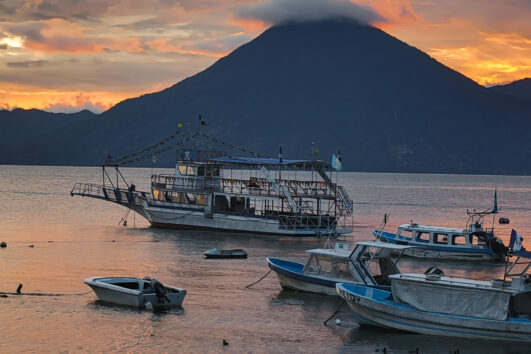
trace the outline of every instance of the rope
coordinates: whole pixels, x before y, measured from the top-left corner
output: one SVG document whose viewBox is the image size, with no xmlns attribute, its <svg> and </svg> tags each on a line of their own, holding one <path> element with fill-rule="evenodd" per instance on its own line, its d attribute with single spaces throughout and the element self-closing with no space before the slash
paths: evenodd
<svg viewBox="0 0 531 354">
<path fill-rule="evenodd" d="M 339 311 L 342 306 L 347 302 L 343 299 L 343 300 L 339 306 L 336 310 L 328 319 L 323 322 L 324 325 L 326 325 L 328 321 L 332 319 Z"/>
<path fill-rule="evenodd" d="M 246 286 L 246 288 L 249 288 L 254 285 L 258 283 L 268 276 L 271 273 L 272 269 L 270 269 L 266 274 L 257 281 L 253 283 Z"/>
<path fill-rule="evenodd" d="M 13 292 L 0 292 L 0 295 L 15 295 L 20 296 L 18 295 L 35 296 L 55 296 L 53 297 L 60 296 L 76 296 L 85 295 L 92 292 L 93 291 L 88 291 L 83 293 L 67 294 L 63 294 L 43 293 L 25 293 L 19 292 L 21 293 Z"/>
</svg>

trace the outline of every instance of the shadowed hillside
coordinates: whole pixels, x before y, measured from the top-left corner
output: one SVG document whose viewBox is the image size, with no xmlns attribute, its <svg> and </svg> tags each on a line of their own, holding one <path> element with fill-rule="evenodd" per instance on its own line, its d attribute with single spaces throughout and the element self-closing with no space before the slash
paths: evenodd
<svg viewBox="0 0 531 354">
<path fill-rule="evenodd" d="M 490 88 L 490 90 L 506 95 L 507 95 L 522 99 L 531 100 L 531 78 L 527 78 L 515 81 L 509 84 L 505 85 L 494 86 Z"/>
<path fill-rule="evenodd" d="M 322 159 L 328 160 L 331 152 L 341 148 L 345 169 L 361 171 L 469 173 L 531 173 L 531 144 L 525 136 L 530 124 L 531 104 L 487 89 L 439 63 L 424 53 L 377 29 L 347 21 L 325 21 L 282 25 L 271 28 L 249 43 L 239 48 L 207 69 L 163 91 L 122 102 L 103 114 L 100 118 L 61 128 L 28 143 L 13 145 L 20 154 L 3 157 L 3 163 L 100 164 L 107 153 L 118 156 L 138 150 L 161 139 L 174 131 L 178 122 L 191 122 L 196 127 L 199 113 L 208 124 L 201 130 L 217 137 L 265 154 L 275 155 L 281 144 L 286 158 L 309 157 L 312 141 L 318 141 Z M 174 154 L 167 154 L 158 162 L 169 166 L 174 162 Z"/>
</svg>

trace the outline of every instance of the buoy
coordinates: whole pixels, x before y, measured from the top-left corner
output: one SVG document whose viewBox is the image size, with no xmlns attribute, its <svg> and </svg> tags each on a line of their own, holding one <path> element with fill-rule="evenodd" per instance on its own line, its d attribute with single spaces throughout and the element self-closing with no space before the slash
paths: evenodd
<svg viewBox="0 0 531 354">
<path fill-rule="evenodd" d="M 2 248 L 6 248 L 7 246 L 6 242 L 2 241 L 0 244 L 1 249 Z"/>
<path fill-rule="evenodd" d="M 34 248 L 34 245 L 30 245 L 27 247 L 31 248 Z"/>
<path fill-rule="evenodd" d="M 223 345 L 229 345 L 229 344 L 224 338 L 223 341 Z"/>
<path fill-rule="evenodd" d="M 342 324 L 341 320 L 340 319 L 336 319 L 335 323 L 336 321 L 336 325 L 341 326 Z"/>
<path fill-rule="evenodd" d="M 23 285 L 21 284 L 23 283 L 20 283 L 17 288 L 16 292 L 18 293 L 16 294 L 21 294 L 21 290 Z"/>
</svg>

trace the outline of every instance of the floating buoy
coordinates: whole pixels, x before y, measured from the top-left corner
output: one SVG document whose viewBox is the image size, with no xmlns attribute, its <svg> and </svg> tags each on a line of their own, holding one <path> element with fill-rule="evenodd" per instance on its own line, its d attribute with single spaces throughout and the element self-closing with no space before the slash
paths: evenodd
<svg viewBox="0 0 531 354">
<path fill-rule="evenodd" d="M 340 319 L 336 319 L 335 323 L 336 321 L 336 325 L 341 326 L 342 324 L 341 320 Z"/>
<path fill-rule="evenodd" d="M 230 344 L 224 339 L 223 340 L 223 345 L 225 345 L 225 346 Z"/>
<path fill-rule="evenodd" d="M 23 283 L 20 283 L 17 288 L 16 292 L 18 293 L 16 294 L 21 294 L 21 290 L 23 285 L 21 284 Z"/>
<path fill-rule="evenodd" d="M 32 245 L 27 246 L 30 248 L 34 248 L 34 247 L 33 243 Z"/>
<path fill-rule="evenodd" d="M 2 241 L 0 244 L 1 249 L 2 248 L 6 248 L 7 246 L 6 242 Z"/>
<path fill-rule="evenodd" d="M 504 217 L 500 217 L 499 220 L 499 224 L 509 224 L 510 222 L 509 218 Z"/>
</svg>

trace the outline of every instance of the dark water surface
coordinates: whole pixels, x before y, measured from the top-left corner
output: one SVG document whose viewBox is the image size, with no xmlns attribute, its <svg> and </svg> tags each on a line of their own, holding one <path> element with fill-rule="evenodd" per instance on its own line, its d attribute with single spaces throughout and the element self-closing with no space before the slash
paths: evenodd
<svg viewBox="0 0 531 354">
<path fill-rule="evenodd" d="M 388 332 L 382 330 L 359 328 L 346 307 L 325 327 L 322 322 L 335 311 L 340 302 L 338 298 L 282 291 L 275 276 L 271 275 L 248 290 L 245 286 L 257 280 L 269 270 L 264 259 L 270 255 L 304 262 L 304 249 L 322 247 L 325 239 L 262 236 L 198 231 L 181 231 L 150 228 L 146 221 L 130 214 L 127 227 L 117 225 L 125 211 L 119 206 L 90 198 L 70 197 L 69 192 L 75 182 L 100 182 L 99 168 L 0 166 L 0 241 L 7 242 L 7 248 L 0 250 L 0 292 L 14 292 L 20 282 L 24 285 L 21 291 L 60 294 L 87 294 L 59 296 L 10 296 L 0 299 L 0 352 L 145 352 L 345 352 L 368 353 L 383 352 L 384 347 L 391 353 L 413 353 L 418 347 L 420 353 L 446 353 L 458 350 L 462 353 L 529 353 L 528 344 L 488 342 Z M 466 221 L 465 208 L 486 209 L 491 206 L 494 186 L 498 188 L 500 215 L 511 218 L 511 225 L 498 225 L 498 233 L 507 243 L 511 228 L 518 229 L 526 240 L 524 244 L 531 248 L 531 177 L 344 173 L 339 179 L 355 202 L 355 233 L 344 238 L 353 245 L 355 241 L 371 239 L 370 230 L 378 225 L 385 211 L 391 215 L 388 231 L 410 221 L 464 228 Z M 98 303 L 95 296 L 83 282 L 84 277 L 97 276 L 153 276 L 165 283 L 188 289 L 182 310 L 160 313 L 109 306 Z M 500 264 L 452 262 L 438 265 L 450 274 L 490 279 L 504 270 Z M 205 260 L 202 255 L 203 251 L 213 248 L 244 248 L 250 256 L 247 260 Z M 148 188 L 150 169 L 125 169 L 124 175 L 144 191 Z M 434 262 L 404 260 L 401 269 L 424 270 Z M 336 317 L 343 322 L 339 327 L 335 322 Z M 230 343 L 223 347 L 223 338 Z"/>
</svg>

